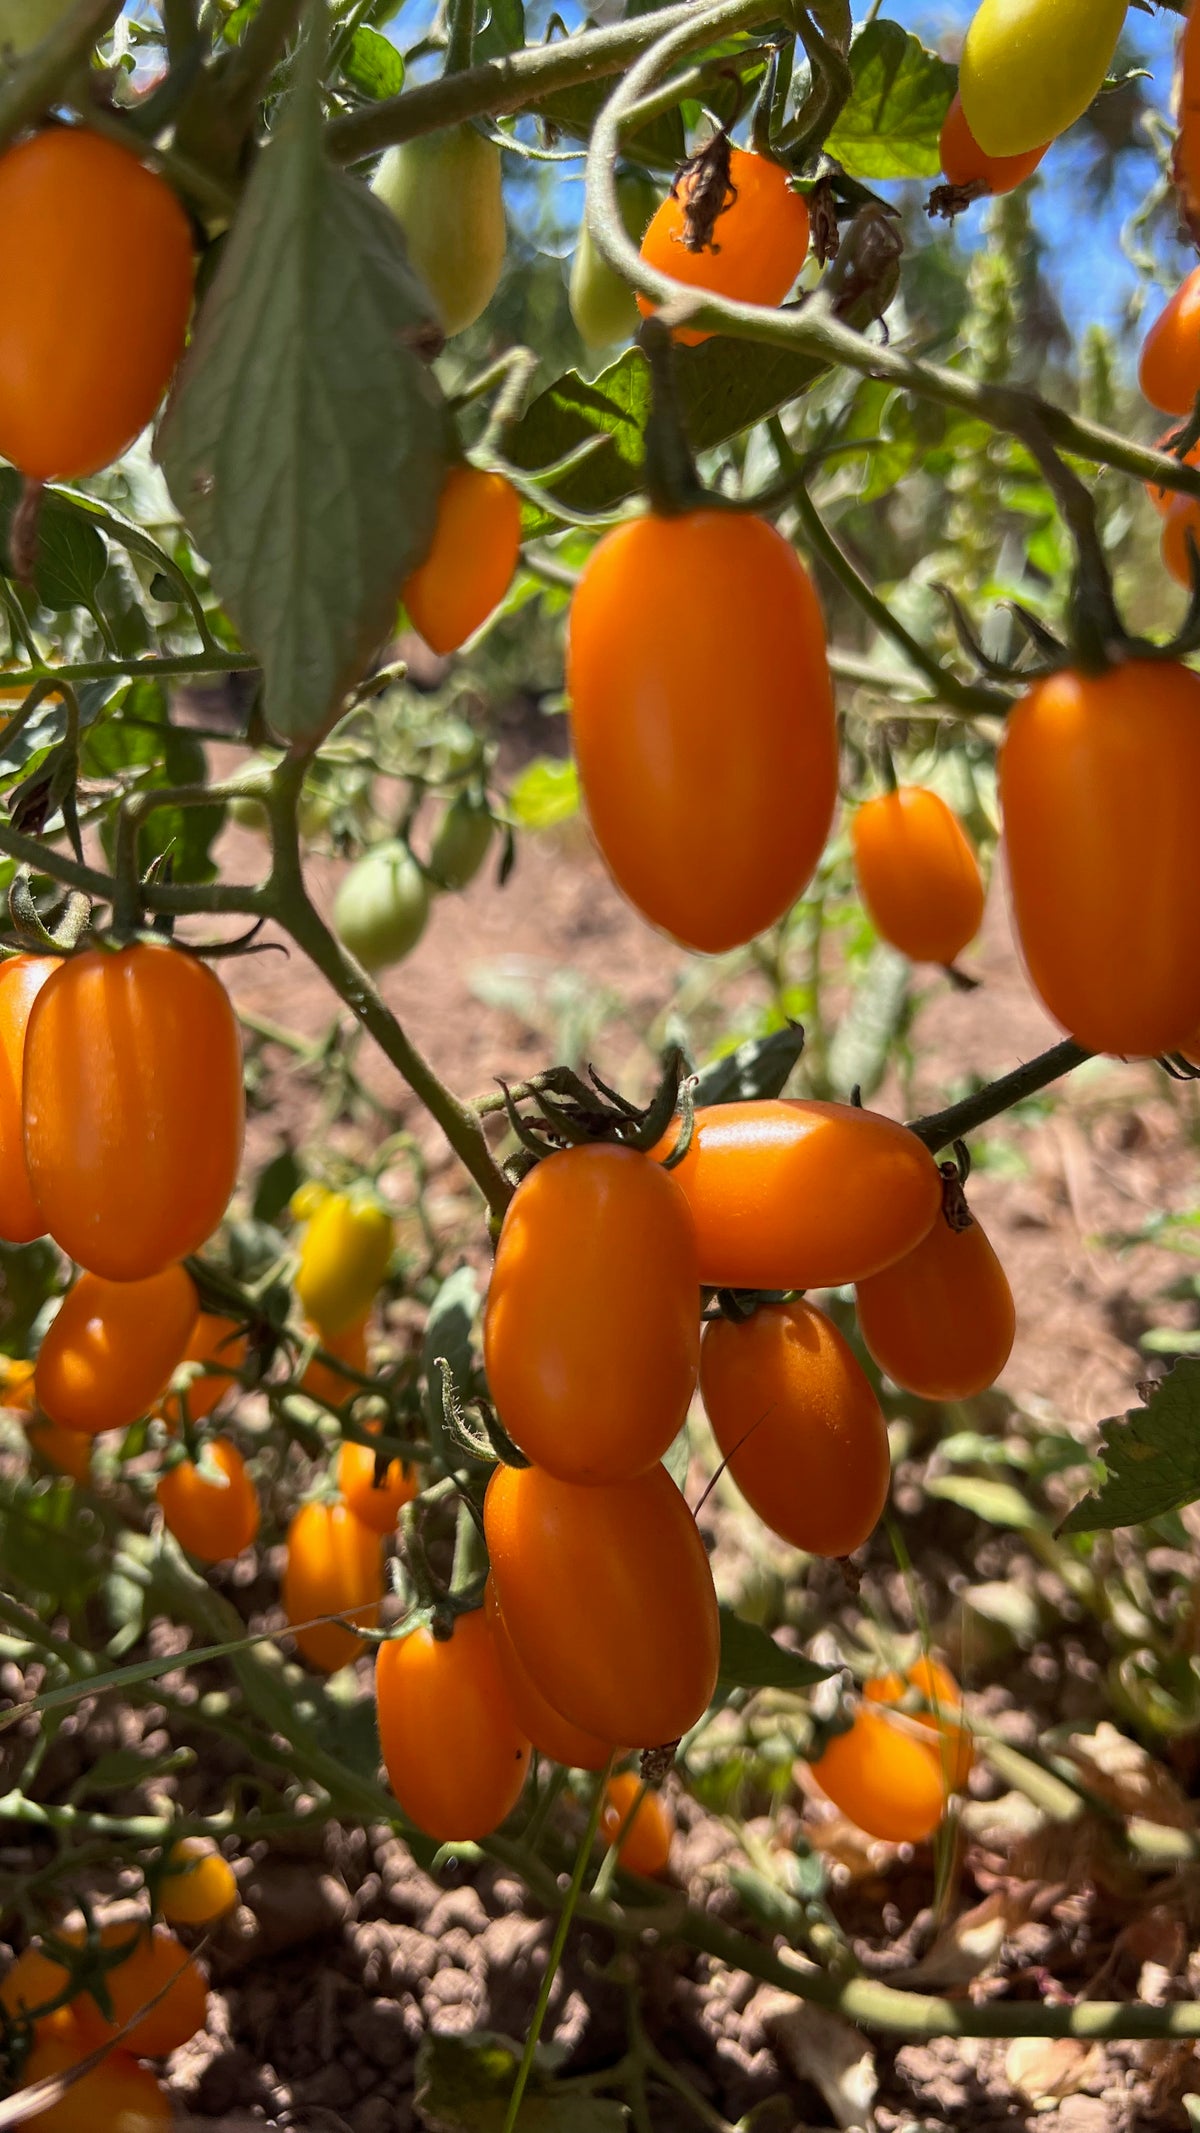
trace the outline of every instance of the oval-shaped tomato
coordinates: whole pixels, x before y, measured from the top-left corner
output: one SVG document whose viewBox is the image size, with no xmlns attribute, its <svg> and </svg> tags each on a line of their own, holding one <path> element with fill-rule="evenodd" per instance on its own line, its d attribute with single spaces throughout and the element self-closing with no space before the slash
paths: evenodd
<svg viewBox="0 0 1200 2133">
<path fill-rule="evenodd" d="M 139 2057 L 160 2057 L 174 2051 L 205 2027 L 208 2013 L 208 1990 L 205 1970 L 166 1926 L 138 1924 L 126 1921 L 102 1927 L 99 1938 L 104 1951 L 124 1951 L 120 1960 L 104 1971 L 114 2019 L 110 2022 L 91 1995 L 85 1992 L 75 2004 L 79 2028 L 92 2048 L 109 2041 L 126 2022 L 137 2016 L 120 2049 Z M 64 1931 L 62 1938 L 83 1945 L 82 1930 Z M 161 1992 L 163 1996 L 153 2007 L 148 2004 Z"/>
<path fill-rule="evenodd" d="M 346 870 L 335 894 L 333 916 L 335 929 L 344 946 L 370 972 L 380 971 L 404 959 L 421 939 L 429 916 L 430 894 L 424 874 L 407 845 L 396 838 L 372 846 Z"/>
<path fill-rule="evenodd" d="M 893 1843 L 920 1843 L 932 1835 L 945 1816 L 948 1794 L 937 1750 L 895 1725 L 870 1705 L 861 1705 L 849 1729 L 835 1736 L 811 1769 L 823 1792 L 846 1818 L 871 1837 Z"/>
<path fill-rule="evenodd" d="M 350 1510 L 365 1524 L 380 1534 L 387 1535 L 394 1532 L 402 1510 L 419 1492 L 419 1478 L 414 1467 L 397 1458 L 389 1461 L 380 1477 L 376 1453 L 369 1446 L 347 1439 L 340 1446 L 336 1474 L 339 1491 Z M 380 1424 L 369 1425 L 377 1430 Z"/>
<path fill-rule="evenodd" d="M 380 1646 L 376 1666 L 376 1701 L 381 1746 L 389 1781 L 402 1810 L 424 1833 L 440 1842 L 478 1840 L 488 1835 L 505 1820 L 521 1796 L 531 1749 L 517 1722 L 486 1615 L 479 1609 L 456 1618 L 452 1635 L 442 1640 L 424 1626 Z"/>
<path fill-rule="evenodd" d="M 587 1484 L 627 1479 L 660 1460 L 686 1419 L 699 1363 L 699 1272 L 694 1229 L 687 1202 L 667 1171 L 635 1150 L 599 1143 L 565 1150 L 539 1162 L 519 1186 L 504 1218 L 488 1293 L 484 1329 L 484 1355 L 489 1387 L 505 1427 L 525 1454 L 560 1480 Z"/>
<path fill-rule="evenodd" d="M 869 1702 L 893 1706 L 918 1699 L 918 1706 L 909 1713 L 911 1723 L 931 1736 L 931 1745 L 939 1758 L 945 1789 L 955 1792 L 964 1790 L 968 1782 L 975 1758 L 973 1737 L 963 1718 L 962 1696 L 957 1682 L 946 1667 L 933 1657 L 923 1653 L 903 1675 L 895 1672 L 864 1682 L 863 1696 Z"/>
<path fill-rule="evenodd" d="M 999 759 L 999 789 L 1015 928 L 1029 977 L 1052 1016 L 1082 1047 L 1125 1056 L 1153 1056 L 1177 1049 L 1200 1023 L 1200 901 L 1193 892 L 1194 829 L 1190 796 L 1200 789 L 1200 677 L 1181 665 L 1130 660 L 1098 677 L 1065 670 L 1033 686 L 1009 717 Z"/>
<path fill-rule="evenodd" d="M 52 1422 L 90 1436 L 129 1426 L 157 1404 L 187 1348 L 197 1316 L 198 1298 L 190 1276 L 182 1266 L 170 1266 L 162 1273 L 138 1282 L 112 1282 L 84 1272 L 68 1293 L 44 1336 L 34 1372 L 37 1402 Z"/>
<path fill-rule="evenodd" d="M 81 2075 L 55 2102 L 23 2120 L 23 2125 L 41 2133 L 114 2133 L 158 2133 L 176 2123 L 170 2096 L 158 2078 L 125 2050 L 114 2050 L 92 2070 Z M 69 2072 L 93 2047 L 79 2039 L 53 2035 L 37 2041 L 22 2070 L 21 2089 L 30 2088 L 42 2080 Z"/>
<path fill-rule="evenodd" d="M 619 1864 L 629 1872 L 649 1879 L 665 1874 L 675 1827 L 675 1817 L 660 1793 L 646 1788 L 636 1774 L 622 1771 L 607 1781 L 600 1823 L 600 1838 L 609 1849 L 616 1842 Z"/>
<path fill-rule="evenodd" d="M 599 349 L 629 339 L 638 328 L 639 314 L 635 293 L 626 281 L 610 266 L 593 241 L 585 220 L 581 225 L 569 283 L 569 301 L 573 320 L 586 346 Z M 619 172 L 616 182 L 618 203 L 626 232 L 633 244 L 640 245 L 659 204 L 659 194 L 652 180 L 640 171 Z"/>
<path fill-rule="evenodd" d="M 489 1576 L 485 1592 L 485 1608 L 513 1711 L 520 1729 L 539 1754 L 564 1767 L 596 1771 L 603 1769 L 614 1755 L 614 1749 L 564 1718 L 546 1699 L 523 1664 L 507 1631 L 493 1578 Z"/>
<path fill-rule="evenodd" d="M 854 1106 L 814 1100 L 764 1099 L 698 1107 L 689 1152 L 671 1172 L 691 1206 L 699 1247 L 701 1280 L 706 1286 L 774 1290 L 835 1287 L 873 1273 L 909 1252 L 929 1229 L 941 1205 L 941 1181 L 936 1162 L 919 1140 L 898 1122 Z M 660 1159 L 670 1153 L 679 1136 L 676 1122 L 652 1152 Z"/>
<path fill-rule="evenodd" d="M 879 935 L 912 960 L 950 966 L 975 937 L 983 920 L 985 892 L 978 860 L 960 820 L 937 793 L 923 787 L 902 786 L 860 804 L 851 819 L 851 839 L 857 880 L 864 905 Z"/>
<path fill-rule="evenodd" d="M 1017 156 L 1053 141 L 1082 116 L 1102 87 L 1114 55 L 1127 10 L 1126 0 L 1019 0 L 981 0 L 966 34 L 960 61 L 959 90 L 967 123 L 980 146 L 991 156 Z"/>
<path fill-rule="evenodd" d="M 654 213 L 641 244 L 641 256 L 647 265 L 688 287 L 709 292 L 722 299 L 774 307 L 780 305 L 798 277 L 809 250 L 810 220 L 806 199 L 792 187 L 788 172 L 772 159 L 731 146 L 726 204 L 715 221 L 711 239 L 695 250 L 688 245 L 688 212 L 699 182 L 696 173 L 686 173 Z M 711 337 L 707 331 L 677 327 L 674 337 L 691 346 Z M 656 307 L 640 294 L 636 301 L 644 316 Z"/>
<path fill-rule="evenodd" d="M 295 1291 L 308 1317 L 323 1336 L 340 1337 L 360 1328 L 387 1270 L 395 1240 L 393 1219 L 378 1201 L 365 1195 L 330 1194 L 324 1198 L 307 1223 L 300 1244 Z"/>
<path fill-rule="evenodd" d="M 235 1907 L 237 1900 L 237 1882 L 231 1865 L 208 1840 L 188 1836 L 173 1845 L 167 1857 L 165 1870 L 158 1889 L 158 1903 L 163 1916 L 169 1923 L 203 1926 L 211 1923 Z"/>
<path fill-rule="evenodd" d="M 1189 274 L 1148 331 L 1139 358 L 1138 376 L 1140 389 L 1150 404 L 1164 412 L 1181 416 L 1190 414 L 1200 387 L 1200 266 Z"/>
<path fill-rule="evenodd" d="M 466 888 L 479 872 L 486 859 L 492 842 L 495 826 L 493 818 L 485 802 L 468 793 L 459 793 L 445 812 L 435 834 L 430 852 L 428 872 L 439 889 L 455 892 Z"/>
<path fill-rule="evenodd" d="M 1192 550 L 1200 559 L 1200 501 L 1180 495 L 1171 499 L 1164 510 L 1161 549 L 1163 561 L 1170 576 L 1187 590 L 1192 586 L 1194 569 L 1200 568 L 1200 561 L 1193 565 Z"/>
<path fill-rule="evenodd" d="M 866 1542 L 882 1514 L 890 1484 L 890 1456 L 885 1418 L 865 1373 L 833 1323 L 806 1301 L 763 1307 L 741 1323 L 717 1318 L 706 1327 L 701 1360 L 701 1392 L 729 1476 L 765 1525 L 792 1545 L 813 1554 L 834 1558 L 848 1556 Z"/>
<path fill-rule="evenodd" d="M 814 589 L 797 555 L 775 529 L 754 516 L 701 510 L 670 519 L 647 516 L 604 535 L 586 563 L 570 609 L 567 662 L 573 740 L 591 828 L 619 888 L 648 920 L 688 947 L 713 954 L 743 944 L 784 915 L 810 880 L 829 832 L 837 796 L 837 741 L 823 622 Z"/>
<path fill-rule="evenodd" d="M 506 235 L 500 149 L 469 123 L 414 138 L 386 151 L 373 181 L 373 190 L 386 204 L 403 229 L 410 262 L 432 296 L 445 333 L 452 336 L 473 323 L 485 310 L 499 283 L 505 257 Z"/>
<path fill-rule="evenodd" d="M 199 958 L 168 945 L 139 943 L 121 950 L 94 949 L 72 956 L 53 973 L 32 1004 L 26 1040 L 23 1108 L 26 1157 L 33 1190 L 51 1237 L 80 1265 L 109 1280 L 129 1282 L 151 1276 L 200 1247 L 220 1223 L 236 1182 L 245 1125 L 241 1045 L 237 1021 L 223 984 Z"/>
<path fill-rule="evenodd" d="M 710 1565 L 691 1511 L 664 1468 L 657 1466 L 631 1481 L 585 1488 L 561 1482 L 538 1468 L 497 1468 L 485 1498 L 485 1529 L 497 1596 L 510 1637 L 523 1664 L 552 1707 L 594 1737 L 638 1748 L 664 1745 L 679 1738 L 705 1712 L 716 1685 L 720 1640 L 719 1619 Z"/>
<path fill-rule="evenodd" d="M 257 1491 L 238 1448 L 225 1436 L 211 1438 L 206 1446 L 207 1460 L 217 1471 L 215 1478 L 190 1459 L 180 1460 L 160 1476 L 155 1494 L 166 1525 L 185 1551 L 208 1563 L 234 1560 L 256 1538 L 260 1515 Z"/>
<path fill-rule="evenodd" d="M 974 1397 L 992 1385 L 1009 1358 L 1016 1332 L 1015 1306 L 1007 1277 L 981 1225 L 972 1218 L 964 1228 L 942 1215 L 910 1254 L 856 1286 L 857 1314 L 863 1341 L 877 1364 L 901 1388 L 929 1400 L 956 1401 Z"/>
<path fill-rule="evenodd" d="M 352 1378 L 314 1357 L 305 1368 L 300 1388 L 312 1397 L 334 1408 L 340 1408 L 362 1387 Z M 367 1313 L 337 1335 L 319 1335 L 321 1344 L 327 1353 L 345 1362 L 351 1370 L 366 1374 L 368 1369 Z"/>
<path fill-rule="evenodd" d="M 0 963 L 0 1238 L 9 1243 L 27 1243 L 43 1234 L 46 1225 L 32 1189 L 25 1158 L 23 1119 L 24 1055 L 27 1025 L 33 1002 L 62 959 L 51 955 L 17 954 Z"/>
<path fill-rule="evenodd" d="M 203 1311 L 197 1319 L 182 1362 L 214 1366 L 228 1365 L 228 1370 L 213 1368 L 193 1377 L 187 1387 L 186 1402 L 188 1418 L 194 1424 L 208 1417 L 225 1394 L 238 1381 L 233 1374 L 244 1366 L 248 1352 L 248 1339 L 245 1328 L 238 1321 Z M 178 1395 L 170 1395 L 163 1403 L 163 1416 L 173 1430 L 181 1425 L 183 1404 Z"/>
<path fill-rule="evenodd" d="M 332 1614 L 363 1627 L 375 1627 L 384 1588 L 381 1543 L 378 1533 L 363 1523 L 344 1504 L 310 1501 L 298 1509 L 289 1526 L 282 1594 L 287 1621 L 293 1628 L 298 1648 L 311 1665 L 329 1674 L 352 1662 L 365 1648 L 365 1639 L 341 1621 L 319 1622 L 315 1618 Z"/>
<path fill-rule="evenodd" d="M 0 335 L 0 452 L 33 480 L 74 479 L 95 472 L 116 458 L 150 421 L 183 351 L 193 293 L 193 247 L 189 222 L 170 186 L 123 147 L 85 128 L 55 126 L 10 147 L 0 158 L 0 286 L 21 289 L 22 299 Z M 115 229 L 123 231 L 122 273 L 112 273 L 111 238 Z"/>
<path fill-rule="evenodd" d="M 70 2003 L 55 2008 L 54 2004 L 69 1987 L 69 1973 L 38 1945 L 31 1945 L 13 1962 L 0 1983 L 0 2007 L 13 2022 L 31 2022 L 36 2035 L 73 2032 L 78 2028 Z"/>
<path fill-rule="evenodd" d="M 961 97 L 956 92 L 942 127 L 939 143 L 939 154 L 942 172 L 948 184 L 959 189 L 972 191 L 978 196 L 1004 196 L 1015 190 L 1034 173 L 1047 151 L 1048 143 L 1014 156 L 991 156 L 985 153 L 973 136 L 963 111 Z"/>
<path fill-rule="evenodd" d="M 519 560 L 521 537 L 521 500 L 514 486 L 503 476 L 462 462 L 449 469 L 441 492 L 432 544 L 423 561 L 406 581 L 401 595 L 411 621 L 428 646 L 441 656 L 455 651 L 485 623 L 507 594 Z"/>
</svg>

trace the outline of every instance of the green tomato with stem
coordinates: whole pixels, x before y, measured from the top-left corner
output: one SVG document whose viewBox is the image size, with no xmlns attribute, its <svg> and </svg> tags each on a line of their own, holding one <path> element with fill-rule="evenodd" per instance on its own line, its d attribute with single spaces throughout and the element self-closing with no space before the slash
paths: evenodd
<svg viewBox="0 0 1200 2133">
<path fill-rule="evenodd" d="M 431 902 L 427 879 L 407 845 L 397 838 L 373 846 L 348 869 L 336 892 L 333 914 L 334 928 L 346 949 L 369 971 L 381 971 L 403 960 L 419 942 L 427 922 Z"/>
<path fill-rule="evenodd" d="M 470 124 L 418 137 L 387 149 L 373 180 L 373 190 L 391 211 L 403 230 L 411 265 L 428 290 L 447 336 L 460 332 L 481 316 L 498 285 L 507 248 L 500 149 Z"/>
<path fill-rule="evenodd" d="M 589 348 L 602 347 L 630 338 L 638 327 L 639 315 L 633 290 L 600 253 L 584 221 L 570 275 L 569 300 L 572 316 L 583 341 Z M 630 171 L 617 174 L 617 194 L 622 220 L 632 243 L 639 245 L 660 202 L 654 182 L 642 171 Z"/>
<path fill-rule="evenodd" d="M 453 891 L 462 890 L 475 878 L 487 857 L 496 825 L 484 800 L 466 792 L 459 794 L 444 813 L 432 842 L 428 871 L 438 888 Z"/>
</svg>

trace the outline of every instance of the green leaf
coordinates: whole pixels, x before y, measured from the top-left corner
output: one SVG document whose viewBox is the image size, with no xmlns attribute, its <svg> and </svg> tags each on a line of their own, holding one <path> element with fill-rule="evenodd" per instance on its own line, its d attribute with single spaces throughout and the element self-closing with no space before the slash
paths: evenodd
<svg viewBox="0 0 1200 2133">
<path fill-rule="evenodd" d="M 84 511 L 67 496 L 50 488 L 43 494 L 39 508 L 37 544 L 34 566 L 34 589 L 42 606 L 56 613 L 91 605 L 108 563 L 107 545 Z M 22 495 L 22 477 L 9 467 L 0 470 L 0 568 L 10 576 L 9 539 L 12 518 Z"/>
<path fill-rule="evenodd" d="M 455 1388 L 462 1397 L 469 1392 L 473 1368 L 471 1334 L 479 1304 L 479 1283 L 474 1269 L 466 1264 L 450 1274 L 442 1284 L 431 1305 L 423 1341 L 422 1359 L 426 1390 L 426 1413 L 435 1449 L 439 1454 L 449 1451 L 443 1440 L 436 1362 L 439 1357 L 447 1360 Z"/>
<path fill-rule="evenodd" d="M 984 1477 L 962 1476 L 944 1476 L 927 1481 L 926 1488 L 930 1496 L 955 1504 L 987 1523 L 1019 1530 L 1038 1530 L 1044 1528 L 1045 1521 L 1013 1484 Z"/>
<path fill-rule="evenodd" d="M 9 1356 L 18 1357 L 25 1355 L 34 1322 L 50 1297 L 57 1292 L 61 1276 L 58 1250 L 47 1240 L 39 1240 L 27 1245 L 0 1244 L 0 1350 Z"/>
<path fill-rule="evenodd" d="M 510 2038 L 478 2031 L 469 2036 L 431 2035 L 422 2042 L 417 2055 L 415 2100 L 422 2125 L 431 2133 L 501 2133 L 521 2054 Z M 616 2101 L 558 2092 L 550 2071 L 559 2056 L 550 2048 L 540 2046 L 520 2113 L 521 2133 L 622 2133 L 627 2124 L 624 2108 Z"/>
<path fill-rule="evenodd" d="M 1103 1423 L 1099 1454 L 1108 1473 L 1101 1487 L 1074 1507 L 1058 1530 L 1065 1533 L 1107 1530 L 1138 1524 L 1183 1507 L 1200 1498 L 1200 1360 L 1181 1359 L 1151 1392 L 1144 1406 Z"/>
<path fill-rule="evenodd" d="M 471 62 L 476 65 L 493 58 L 502 58 L 513 52 L 523 49 L 526 41 L 526 30 L 523 0 L 488 0 L 486 18 L 481 13 L 482 27 L 476 31 Z"/>
<path fill-rule="evenodd" d="M 908 960 L 882 941 L 872 951 L 863 976 L 839 1024 L 830 1049 L 830 1075 L 834 1088 L 848 1091 L 857 1086 L 868 1099 L 879 1087 L 896 1044 L 907 1028 L 912 1012 L 911 993 L 912 967 Z"/>
<path fill-rule="evenodd" d="M 819 1665 L 780 1647 L 763 1629 L 740 1618 L 731 1608 L 720 1608 L 721 1642 L 719 1682 L 726 1687 L 802 1690 L 828 1678 L 839 1669 Z"/>
<path fill-rule="evenodd" d="M 258 1176 L 251 1210 L 253 1219 L 258 1223 L 273 1224 L 287 1207 L 293 1194 L 303 1180 L 303 1173 L 290 1144 L 267 1164 Z"/>
<path fill-rule="evenodd" d="M 103 778 L 141 764 L 147 768 L 138 782 L 138 790 L 207 784 L 208 766 L 202 745 L 185 730 L 170 724 L 166 694 L 157 682 L 140 681 L 131 685 L 115 703 L 112 714 L 89 730 L 80 759 L 86 775 Z M 146 816 L 139 829 L 138 862 L 143 871 L 155 859 L 169 851 L 174 879 L 180 883 L 212 880 L 216 869 L 209 850 L 225 819 L 222 804 L 159 807 Z M 110 863 L 115 851 L 115 820 L 111 814 L 102 825 L 102 841 Z"/>
<path fill-rule="evenodd" d="M 508 807 L 517 824 L 528 829 L 545 829 L 568 819 L 578 811 L 580 798 L 578 778 L 574 762 L 540 757 L 529 764 L 516 780 L 508 795 Z"/>
<path fill-rule="evenodd" d="M 938 138 L 957 85 L 956 69 L 891 20 L 875 20 L 853 42 L 849 56 L 854 89 L 825 145 L 829 154 L 837 159 L 850 176 L 867 180 L 934 177 L 940 170 Z"/>
<path fill-rule="evenodd" d="M 662 1459 L 662 1464 L 681 1492 L 685 1489 L 689 1470 L 691 1447 L 689 1428 L 686 1419 Z"/>
<path fill-rule="evenodd" d="M 790 1024 L 761 1038 L 748 1041 L 704 1067 L 697 1077 L 693 1100 L 699 1105 L 775 1097 L 781 1093 L 804 1048 L 804 1030 L 797 1024 Z"/>
<path fill-rule="evenodd" d="M 254 167 L 158 438 L 157 450 L 172 495 L 208 565 L 218 594 L 241 636 L 263 665 L 266 719 L 280 737 L 305 747 L 330 727 L 344 696 L 392 627 L 400 585 L 429 547 L 446 460 L 447 419 L 439 386 L 419 352 L 437 332 L 429 301 L 408 267 L 399 225 L 361 182 L 336 170 L 323 159 L 316 96 L 298 91 Z"/>
<path fill-rule="evenodd" d="M 538 100 L 538 113 L 543 122 L 564 135 L 583 141 L 589 141 L 597 118 L 611 91 L 611 83 L 603 80 L 573 84 Z M 682 111 L 675 108 L 654 118 L 650 123 L 625 136 L 623 146 L 630 159 L 653 168 L 674 173 L 688 152 Z"/>
<path fill-rule="evenodd" d="M 402 90 L 405 77 L 405 64 L 402 54 L 390 40 L 368 25 L 360 24 L 354 31 L 341 63 L 341 70 L 345 78 L 366 97 L 378 101 L 397 95 Z"/>
</svg>

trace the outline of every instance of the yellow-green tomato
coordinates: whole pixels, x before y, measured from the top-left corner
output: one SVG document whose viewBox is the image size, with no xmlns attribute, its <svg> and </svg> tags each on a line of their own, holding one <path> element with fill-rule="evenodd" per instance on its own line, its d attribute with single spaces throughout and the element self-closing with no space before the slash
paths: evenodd
<svg viewBox="0 0 1200 2133">
<path fill-rule="evenodd" d="M 964 116 L 977 145 L 989 156 L 1017 156 L 1053 141 L 1083 115 L 1102 86 L 1110 66 L 1127 11 L 1127 0 L 981 0 L 966 35 L 960 63 L 959 92 Z"/>
<path fill-rule="evenodd" d="M 487 856 L 494 831 L 494 822 L 486 804 L 468 793 L 460 793 L 445 812 L 435 834 L 429 857 L 429 872 L 439 888 L 455 891 L 465 888 L 477 875 Z"/>
<path fill-rule="evenodd" d="M 294 1291 L 306 1315 L 325 1339 L 337 1337 L 363 1318 L 383 1281 L 394 1245 L 394 1225 L 387 1211 L 374 1199 L 331 1193 L 319 1202 L 302 1236 Z"/>
<path fill-rule="evenodd" d="M 418 943 L 429 917 L 430 897 L 427 882 L 409 847 L 399 840 L 389 840 L 373 846 L 347 870 L 336 892 L 333 911 L 334 927 L 343 944 L 368 971 L 379 971 L 404 959 Z"/>
<path fill-rule="evenodd" d="M 506 237 L 499 148 L 469 124 L 418 137 L 386 151 L 373 181 L 373 189 L 397 219 L 405 235 L 410 262 L 431 295 L 447 336 L 461 332 L 482 314 L 498 285 L 505 255 Z"/>
<path fill-rule="evenodd" d="M 629 338 L 640 323 L 634 291 L 600 254 L 584 221 L 573 263 L 569 286 L 570 311 L 581 337 L 588 347 L 603 347 Z M 642 173 L 630 172 L 617 176 L 617 191 L 622 220 L 633 245 L 639 246 L 658 204 L 658 193 L 652 181 Z"/>
</svg>

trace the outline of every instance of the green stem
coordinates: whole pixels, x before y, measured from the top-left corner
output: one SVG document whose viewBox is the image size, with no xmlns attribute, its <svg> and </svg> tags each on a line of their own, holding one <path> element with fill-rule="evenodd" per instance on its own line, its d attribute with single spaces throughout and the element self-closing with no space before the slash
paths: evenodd
<svg viewBox="0 0 1200 2133">
<path fill-rule="evenodd" d="M 563 1902 L 532 2016 L 520 2064 L 504 2120 L 503 2133 L 514 2133 L 552 1991 L 561 1961 L 568 1933 L 581 1897 L 583 1885 L 599 1825 L 605 1797 L 607 1767 L 596 1778 L 590 1812 L 576 1857 L 570 1883 Z"/>
<path fill-rule="evenodd" d="M 99 38 L 112 27 L 122 10 L 122 0 L 77 0 L 77 4 L 10 73 L 0 89 L 0 148 L 6 146 L 23 127 L 42 116 L 74 70 L 86 62 Z"/>
<path fill-rule="evenodd" d="M 161 679 L 256 670 L 259 662 L 251 655 L 225 651 L 215 647 L 195 654 L 169 654 L 136 658 L 107 658 L 58 665 L 32 664 L 27 668 L 5 673 L 5 685 L 10 687 L 43 680 L 76 684 L 105 679 Z"/>
<path fill-rule="evenodd" d="M 449 0 L 448 11 L 449 27 L 444 65 L 444 76 L 464 73 L 470 68 L 476 27 L 476 0 Z"/>
<path fill-rule="evenodd" d="M 911 1121 L 910 1128 L 934 1154 L 1080 1067 L 1094 1056 L 1071 1040 L 1066 1040 L 942 1112 Z"/>
</svg>

